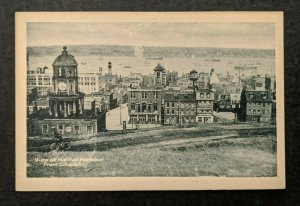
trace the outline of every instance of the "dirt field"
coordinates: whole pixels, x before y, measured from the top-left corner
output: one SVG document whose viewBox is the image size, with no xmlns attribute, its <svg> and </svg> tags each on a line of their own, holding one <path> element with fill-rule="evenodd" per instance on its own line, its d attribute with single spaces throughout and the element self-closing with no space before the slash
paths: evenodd
<svg viewBox="0 0 300 206">
<path fill-rule="evenodd" d="M 99 136 L 73 141 L 71 149 L 67 151 L 49 151 L 48 146 L 38 140 L 29 141 L 28 164 L 28 177 L 90 177 L 113 176 L 231 176 L 237 177 L 252 176 L 276 176 L 276 140 L 274 127 L 267 126 L 258 128 L 240 125 L 237 129 L 233 124 L 221 127 L 185 128 L 174 128 L 143 131 L 139 131 L 123 135 L 116 134 L 111 136 Z"/>
</svg>

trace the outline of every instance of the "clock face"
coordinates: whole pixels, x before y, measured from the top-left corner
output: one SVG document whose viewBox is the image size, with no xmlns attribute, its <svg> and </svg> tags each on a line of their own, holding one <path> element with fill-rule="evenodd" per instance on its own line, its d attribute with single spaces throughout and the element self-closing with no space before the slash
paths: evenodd
<svg viewBox="0 0 300 206">
<path fill-rule="evenodd" d="M 61 91 L 65 91 L 66 89 L 66 84 L 63 82 L 59 82 L 58 85 L 58 89 Z"/>
</svg>

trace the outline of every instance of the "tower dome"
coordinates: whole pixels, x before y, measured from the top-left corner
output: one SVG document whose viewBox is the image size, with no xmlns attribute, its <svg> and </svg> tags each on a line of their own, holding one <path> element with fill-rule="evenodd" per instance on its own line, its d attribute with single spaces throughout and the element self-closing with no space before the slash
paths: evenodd
<svg viewBox="0 0 300 206">
<path fill-rule="evenodd" d="M 157 65 L 154 69 L 155 73 L 157 71 L 165 71 L 165 69 L 161 64 L 157 64 Z"/>
<path fill-rule="evenodd" d="M 52 65 L 56 67 L 75 66 L 77 66 L 78 65 L 73 55 L 68 54 L 67 48 L 65 45 L 63 48 L 62 54 L 57 57 L 54 61 Z"/>
</svg>

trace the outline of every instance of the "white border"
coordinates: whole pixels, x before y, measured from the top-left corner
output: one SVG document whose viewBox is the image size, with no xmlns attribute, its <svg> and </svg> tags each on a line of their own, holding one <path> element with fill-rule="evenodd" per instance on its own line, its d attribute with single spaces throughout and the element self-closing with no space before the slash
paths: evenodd
<svg viewBox="0 0 300 206">
<path fill-rule="evenodd" d="M 218 190 L 222 189 L 226 190 L 255 189 L 281 189 L 285 188 L 285 162 L 284 139 L 284 75 L 283 52 L 283 12 L 133 12 L 27 12 L 17 12 L 15 29 L 16 33 L 16 109 L 16 191 L 91 191 L 100 190 L 104 191 L 137 190 Z M 26 159 L 27 155 L 26 148 L 26 44 L 26 22 L 275 22 L 275 28 L 276 73 L 277 111 L 277 177 L 245 177 L 241 178 L 231 177 L 127 177 L 101 177 L 82 178 L 78 177 L 74 178 L 26 178 Z"/>
</svg>

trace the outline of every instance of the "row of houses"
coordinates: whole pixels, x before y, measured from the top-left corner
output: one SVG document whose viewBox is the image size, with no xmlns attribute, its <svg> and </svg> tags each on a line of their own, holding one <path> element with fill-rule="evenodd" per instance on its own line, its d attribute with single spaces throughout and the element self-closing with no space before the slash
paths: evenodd
<svg viewBox="0 0 300 206">
<path fill-rule="evenodd" d="M 184 93 L 168 91 L 156 88 L 156 89 L 148 89 L 129 89 L 127 95 L 128 99 L 128 103 L 129 123 L 134 123 L 143 124 L 152 123 L 168 125 L 173 125 L 178 124 L 183 125 L 213 123 L 213 105 L 214 95 L 212 91 L 208 90 L 200 90 L 193 93 Z"/>
<path fill-rule="evenodd" d="M 215 100 L 215 94 L 213 90 L 197 90 L 192 93 L 187 93 L 177 92 L 159 89 L 143 89 L 129 89 L 127 94 L 128 98 L 128 105 L 129 123 L 144 124 L 182 125 L 201 124 L 214 123 L 214 117 L 213 112 L 216 111 L 217 105 L 221 103 Z M 271 91 L 263 91 L 243 90 L 241 94 L 231 99 L 230 108 L 234 108 L 233 112 L 236 113 L 240 121 L 263 122 L 270 122 L 274 121 L 276 112 L 274 109 L 275 101 Z M 220 105 L 225 107 L 228 105 Z"/>
</svg>

